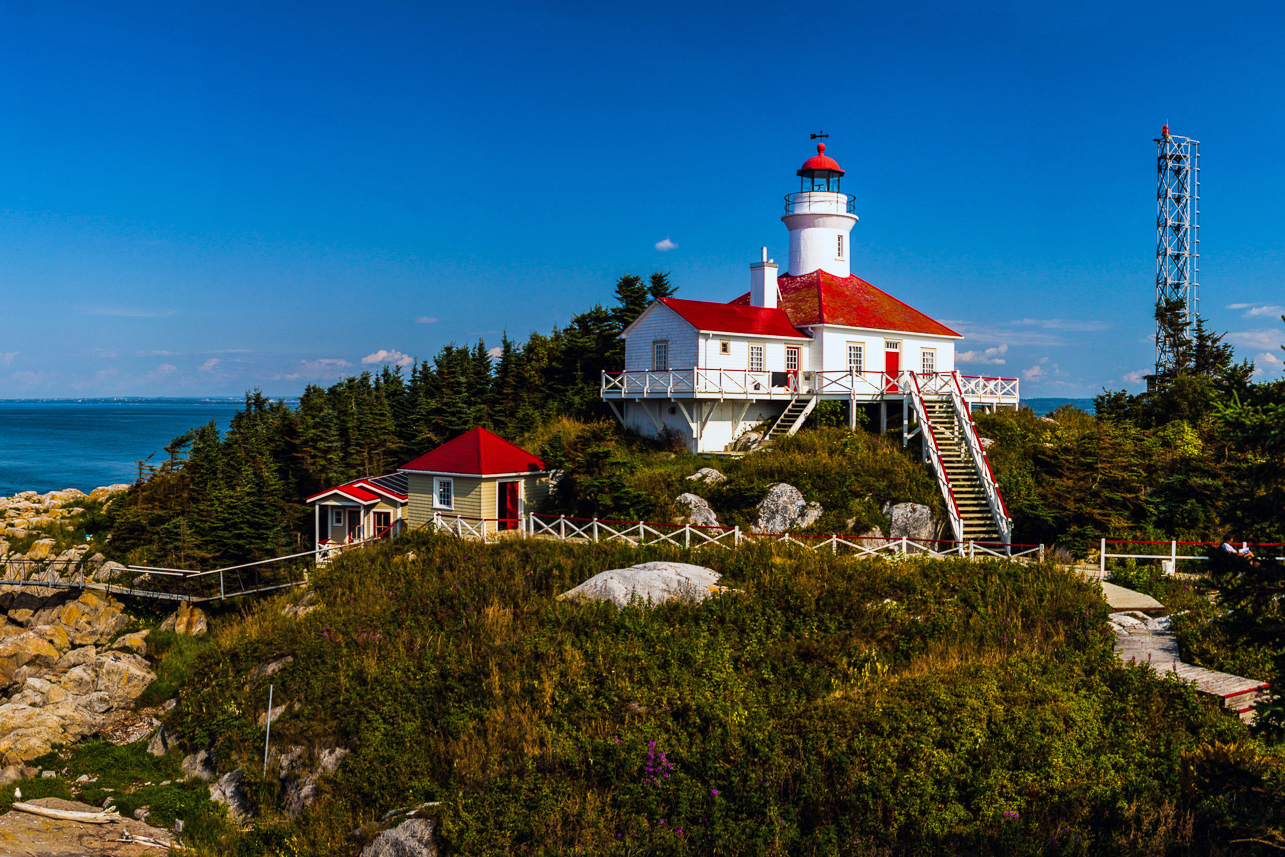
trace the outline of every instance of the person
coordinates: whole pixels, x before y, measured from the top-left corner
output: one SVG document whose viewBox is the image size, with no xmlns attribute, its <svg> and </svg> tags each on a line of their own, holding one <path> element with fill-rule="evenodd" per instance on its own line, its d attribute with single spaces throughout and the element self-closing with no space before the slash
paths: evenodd
<svg viewBox="0 0 1285 857">
<path fill-rule="evenodd" d="M 1234 539 L 1233 534 L 1229 533 L 1224 537 L 1221 549 L 1225 552 L 1238 555 L 1250 561 L 1254 560 L 1255 556 L 1246 544 L 1242 543 L 1242 547 L 1238 549 L 1234 546 Z"/>
</svg>

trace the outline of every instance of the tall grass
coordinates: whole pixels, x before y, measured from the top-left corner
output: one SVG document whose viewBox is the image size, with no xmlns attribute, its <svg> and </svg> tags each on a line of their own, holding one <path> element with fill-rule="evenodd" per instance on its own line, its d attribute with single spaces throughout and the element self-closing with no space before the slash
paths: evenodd
<svg viewBox="0 0 1285 857">
<path fill-rule="evenodd" d="M 348 556 L 318 573 L 313 583 L 324 607 L 296 622 L 269 604 L 222 629 L 194 665 L 173 724 L 192 746 L 211 745 L 225 768 L 261 756 L 268 683 L 289 707 L 272 729 L 274 745 L 342 745 L 352 751 L 311 812 L 278 832 L 299 855 L 356 853 L 346 833 L 396 807 L 437 800 L 443 850 L 463 854 L 654 853 L 660 854 L 1091 853 L 1128 840 L 1138 815 L 1124 817 L 1118 807 L 1174 797 L 1181 755 L 1209 740 L 1243 741 L 1241 724 L 1202 706 L 1189 688 L 1117 664 L 1102 624 L 1105 607 L 1085 582 L 1053 566 L 1002 562 L 853 560 L 776 544 L 718 553 L 521 540 L 488 545 L 419 535 Z M 556 596 L 602 570 L 649 559 L 696 561 L 718 570 L 735 590 L 698 604 L 616 606 L 560 602 Z M 255 781 L 259 765 L 250 761 L 251 788 L 267 818 L 280 817 L 279 788 Z M 295 660 L 269 679 L 249 679 L 254 665 L 289 653 Z M 1167 847 L 1180 848 L 1184 826 L 1169 823 Z M 1050 851 L 1049 841 L 1072 843 L 1071 830 L 1084 846 Z M 1174 812 L 1195 813 L 1190 799 Z"/>
</svg>

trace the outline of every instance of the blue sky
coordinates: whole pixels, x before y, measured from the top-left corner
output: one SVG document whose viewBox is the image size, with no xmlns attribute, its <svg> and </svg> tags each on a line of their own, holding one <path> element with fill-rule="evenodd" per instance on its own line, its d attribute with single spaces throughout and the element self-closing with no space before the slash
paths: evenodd
<svg viewBox="0 0 1285 857">
<path fill-rule="evenodd" d="M 1282 374 L 1285 161 L 1273 151 L 1285 137 L 1285 13 L 1279 5 L 1190 3 L 686 4 L 111 3 L 0 3 L 0 396 L 237 395 L 254 386 L 279 396 L 389 361 L 429 358 L 444 344 L 544 332 L 595 302 L 608 302 L 619 274 L 669 270 L 683 297 L 725 301 L 743 292 L 759 246 L 786 257 L 781 195 L 796 188 L 795 169 L 812 152 L 807 133 L 823 128 L 862 218 L 852 235 L 854 272 L 966 334 L 967 370 L 1022 378 L 1024 396 L 1075 396 L 1128 387 L 1153 363 L 1155 143 L 1161 124 L 1202 141 L 1202 314 L 1271 378 Z"/>
</svg>

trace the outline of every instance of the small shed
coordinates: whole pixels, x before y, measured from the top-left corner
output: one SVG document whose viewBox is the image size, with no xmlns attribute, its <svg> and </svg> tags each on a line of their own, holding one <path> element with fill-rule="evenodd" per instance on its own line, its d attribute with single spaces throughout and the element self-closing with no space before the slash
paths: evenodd
<svg viewBox="0 0 1285 857">
<path fill-rule="evenodd" d="M 470 530 L 483 535 L 499 531 L 519 529 L 528 510 L 533 510 L 547 497 L 549 490 L 549 472 L 544 462 L 535 455 L 481 427 L 477 427 L 403 466 L 400 470 L 408 479 L 408 519 L 410 527 L 419 528 L 438 516 L 445 523 L 462 523 Z"/>
<path fill-rule="evenodd" d="M 386 538 L 398 534 L 404 526 L 408 501 L 406 474 L 392 473 L 374 477 L 363 477 L 323 491 L 308 497 L 306 502 L 315 508 L 316 547 L 321 548 L 331 545 L 350 544 L 374 538 Z"/>
</svg>

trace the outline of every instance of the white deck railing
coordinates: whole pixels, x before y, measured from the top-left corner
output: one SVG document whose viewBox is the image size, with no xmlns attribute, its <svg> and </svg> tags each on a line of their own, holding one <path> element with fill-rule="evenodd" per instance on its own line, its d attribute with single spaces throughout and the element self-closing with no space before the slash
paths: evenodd
<svg viewBox="0 0 1285 857">
<path fill-rule="evenodd" d="M 956 372 L 917 373 L 905 370 L 894 376 L 882 371 L 801 371 L 781 372 L 698 368 L 663 370 L 633 370 L 614 373 L 602 372 L 600 395 L 606 399 L 651 398 L 790 399 L 797 395 L 816 395 L 865 401 L 909 395 L 916 381 L 923 396 L 952 396 L 952 387 L 957 383 L 961 393 L 968 402 L 1015 403 L 1019 400 L 1019 379 L 961 375 Z"/>
</svg>

